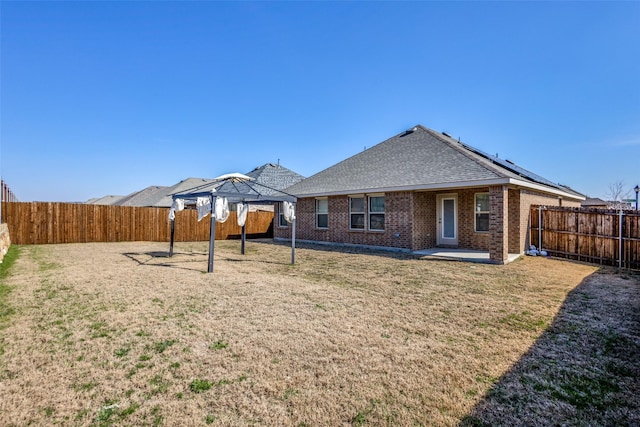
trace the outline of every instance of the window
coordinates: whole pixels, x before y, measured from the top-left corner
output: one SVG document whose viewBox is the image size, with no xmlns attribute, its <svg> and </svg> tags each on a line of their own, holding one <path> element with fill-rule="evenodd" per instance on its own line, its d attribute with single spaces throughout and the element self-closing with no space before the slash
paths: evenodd
<svg viewBox="0 0 640 427">
<path fill-rule="evenodd" d="M 365 226 L 364 224 L 365 220 L 365 206 L 364 197 L 350 197 L 350 229 L 359 230 L 364 230 Z"/>
<path fill-rule="evenodd" d="M 328 199 L 325 198 L 321 199 L 316 199 L 316 228 L 328 228 Z"/>
<path fill-rule="evenodd" d="M 285 220 L 284 215 L 284 210 L 283 203 L 279 201 L 278 206 L 278 226 L 281 227 L 288 227 L 289 223 Z"/>
<path fill-rule="evenodd" d="M 369 198 L 369 229 L 377 231 L 384 231 L 385 227 L 385 209 L 384 196 L 373 196 Z"/>
<path fill-rule="evenodd" d="M 367 229 L 373 231 L 385 231 L 385 199 L 382 194 L 381 196 L 353 196 L 349 197 L 350 222 L 349 226 L 351 230 L 363 230 Z"/>
<path fill-rule="evenodd" d="M 476 193 L 475 196 L 475 232 L 489 232 L 489 193 Z"/>
</svg>

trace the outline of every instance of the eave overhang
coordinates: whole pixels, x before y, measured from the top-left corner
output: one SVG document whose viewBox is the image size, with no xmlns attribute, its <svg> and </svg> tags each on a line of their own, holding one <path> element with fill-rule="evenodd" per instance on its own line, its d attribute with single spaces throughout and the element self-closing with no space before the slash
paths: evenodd
<svg viewBox="0 0 640 427">
<path fill-rule="evenodd" d="M 455 182 L 424 184 L 406 186 L 367 188 L 357 188 L 327 192 L 322 192 L 302 194 L 295 194 L 299 198 L 306 198 L 360 194 L 381 193 L 385 193 L 407 191 L 422 191 L 445 190 L 465 188 L 473 188 L 500 185 L 504 185 L 525 188 L 546 193 L 555 195 L 559 197 L 581 201 L 586 199 L 586 197 L 543 185 L 513 178 L 494 178 L 496 179 Z"/>
</svg>

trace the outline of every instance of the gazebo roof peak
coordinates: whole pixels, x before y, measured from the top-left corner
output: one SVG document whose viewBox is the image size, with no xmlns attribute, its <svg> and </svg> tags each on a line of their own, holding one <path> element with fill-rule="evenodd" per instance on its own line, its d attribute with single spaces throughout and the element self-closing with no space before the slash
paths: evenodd
<svg viewBox="0 0 640 427">
<path fill-rule="evenodd" d="M 215 181 L 231 181 L 235 182 L 242 181 L 254 181 L 255 179 L 246 175 L 239 173 L 227 173 L 229 174 L 224 174 L 218 177 L 214 178 Z"/>
</svg>

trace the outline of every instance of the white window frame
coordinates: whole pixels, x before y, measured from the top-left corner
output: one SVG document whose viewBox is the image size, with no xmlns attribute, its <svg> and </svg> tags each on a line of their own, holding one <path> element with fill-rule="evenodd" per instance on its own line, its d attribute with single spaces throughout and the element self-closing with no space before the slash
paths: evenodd
<svg viewBox="0 0 640 427">
<path fill-rule="evenodd" d="M 362 231 L 366 230 L 366 214 L 367 200 L 365 195 L 348 195 L 349 209 L 349 230 L 354 231 Z M 363 211 L 352 211 L 352 199 L 362 199 Z M 362 215 L 363 221 L 363 226 L 360 228 L 354 228 L 352 219 L 353 215 Z"/>
<path fill-rule="evenodd" d="M 289 224 L 284 218 L 284 213 L 283 202 L 278 202 L 278 227 L 283 228 L 288 228 Z"/>
<path fill-rule="evenodd" d="M 478 230 L 478 215 L 486 214 L 488 218 L 491 211 L 487 210 L 481 210 L 481 206 L 478 202 L 478 196 L 485 195 L 489 198 L 489 192 L 480 192 L 474 194 L 474 231 L 477 233 L 489 233 L 489 228 L 486 230 Z M 488 208 L 490 209 L 490 199 L 488 199 L 488 204 L 489 204 Z"/>
<path fill-rule="evenodd" d="M 367 217 L 368 223 L 367 223 L 369 231 L 381 232 L 385 232 L 386 213 L 386 209 L 385 198 L 384 194 L 374 194 L 368 196 L 367 205 Z M 371 207 L 371 203 L 374 198 L 383 198 L 383 210 L 380 212 L 376 211 L 376 212 L 372 211 Z M 372 228 L 371 225 L 374 222 L 370 219 L 372 215 L 382 215 L 383 219 L 382 224 L 382 228 Z"/>
<path fill-rule="evenodd" d="M 321 229 L 328 229 L 328 199 L 327 197 L 323 197 L 321 198 L 316 198 L 315 201 L 315 224 L 316 228 Z M 319 223 L 319 219 L 320 215 L 322 215 L 326 216 L 326 226 L 320 226 Z M 325 210 L 323 211 L 320 210 L 320 202 L 325 202 L 326 204 Z"/>
</svg>

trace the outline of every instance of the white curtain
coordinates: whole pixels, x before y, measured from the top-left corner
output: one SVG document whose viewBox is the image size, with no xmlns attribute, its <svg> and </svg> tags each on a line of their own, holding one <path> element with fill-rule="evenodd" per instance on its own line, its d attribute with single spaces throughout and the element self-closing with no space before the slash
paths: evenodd
<svg viewBox="0 0 640 427">
<path fill-rule="evenodd" d="M 211 207 L 211 201 L 209 197 L 198 197 L 196 201 L 196 207 L 198 214 L 198 221 L 205 217 L 210 213 Z"/>
<path fill-rule="evenodd" d="M 228 205 L 228 201 L 226 197 L 217 197 L 215 203 L 214 215 L 217 222 L 225 222 L 228 218 L 230 213 Z"/>
<path fill-rule="evenodd" d="M 247 218 L 248 206 L 247 204 L 239 203 L 237 205 L 237 218 L 238 224 L 240 227 L 244 226 Z"/>
<path fill-rule="evenodd" d="M 295 207 L 293 203 L 284 200 L 283 205 L 283 214 L 284 218 L 288 223 L 292 223 L 295 218 Z"/>
<path fill-rule="evenodd" d="M 184 200 L 182 199 L 174 199 L 172 203 L 169 213 L 169 220 L 174 220 L 175 218 L 175 213 L 176 211 L 180 211 L 184 209 Z"/>
</svg>

